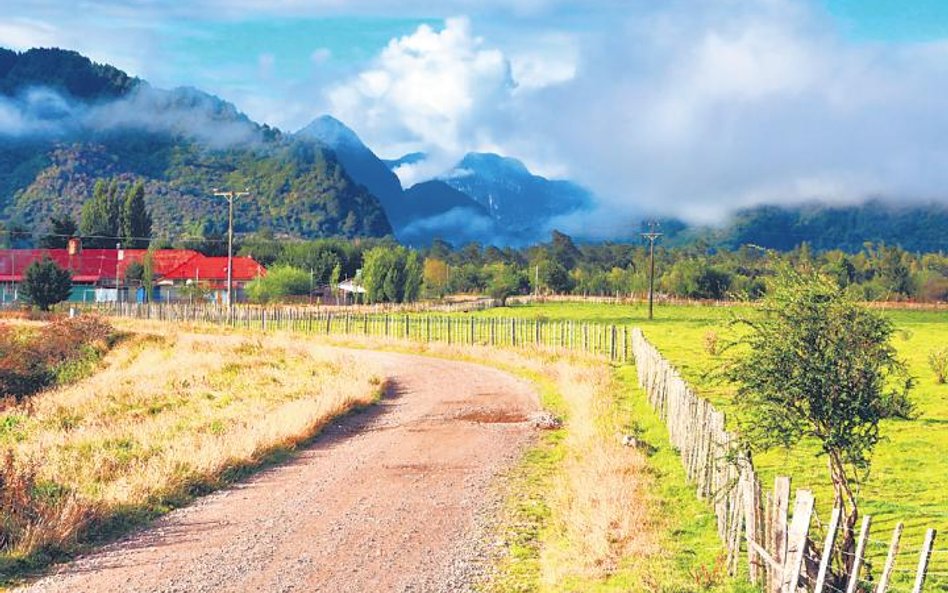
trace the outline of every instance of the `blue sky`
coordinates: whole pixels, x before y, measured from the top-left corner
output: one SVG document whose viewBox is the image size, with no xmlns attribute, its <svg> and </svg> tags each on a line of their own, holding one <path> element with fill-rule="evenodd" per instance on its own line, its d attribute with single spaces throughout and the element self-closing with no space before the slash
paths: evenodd
<svg viewBox="0 0 948 593">
<path fill-rule="evenodd" d="M 399 172 L 406 185 L 441 172 L 468 150 L 489 150 L 520 157 L 541 174 L 572 177 L 591 187 L 603 199 L 602 217 L 586 225 L 616 224 L 615 212 L 654 209 L 703 221 L 721 217 L 724 210 L 761 202 L 798 202 L 815 199 L 846 203 L 877 196 L 908 200 L 945 200 L 948 163 L 948 3 L 943 0 L 617 0 L 441 0 L 438 4 L 420 0 L 193 0 L 187 3 L 153 0 L 7 0 L 0 21 L 0 45 L 22 50 L 32 46 L 63 46 L 120 67 L 161 87 L 189 85 L 220 95 L 257 120 L 292 132 L 324 112 L 339 116 L 384 158 L 420 149 L 432 155 L 428 163 Z"/>
</svg>

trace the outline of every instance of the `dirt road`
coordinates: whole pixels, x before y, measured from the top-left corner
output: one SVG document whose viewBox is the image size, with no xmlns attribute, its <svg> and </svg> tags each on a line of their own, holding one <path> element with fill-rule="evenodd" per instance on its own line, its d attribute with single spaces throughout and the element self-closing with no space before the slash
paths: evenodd
<svg viewBox="0 0 948 593">
<path fill-rule="evenodd" d="M 67 565 L 21 591 L 40 592 L 332 592 L 419 592 L 464 591 L 484 547 L 480 515 L 490 510 L 490 483 L 497 473 L 514 462 L 533 436 L 526 417 L 539 406 L 536 394 L 528 384 L 496 370 L 470 364 L 405 355 L 359 351 L 354 359 L 369 357 L 383 365 L 394 384 L 390 394 L 380 404 L 333 424 L 312 444 L 291 461 L 167 515 L 150 528 Z"/>
</svg>

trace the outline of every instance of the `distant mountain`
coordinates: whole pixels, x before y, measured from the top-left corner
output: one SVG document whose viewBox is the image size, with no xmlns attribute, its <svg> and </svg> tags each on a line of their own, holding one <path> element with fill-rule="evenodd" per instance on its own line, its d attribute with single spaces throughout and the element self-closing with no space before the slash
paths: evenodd
<svg viewBox="0 0 948 593">
<path fill-rule="evenodd" d="M 330 236 L 385 236 L 393 231 L 377 198 L 352 180 L 334 152 L 313 141 L 288 137 L 276 130 L 253 122 L 231 104 L 197 89 L 181 88 L 168 91 L 156 89 L 109 66 L 96 65 L 74 52 L 59 50 L 33 50 L 20 54 L 0 49 L 0 80 L 7 98 L 2 97 L 7 123 L 0 131 L 0 221 L 15 222 L 41 233 L 54 211 L 78 215 L 81 205 L 91 194 L 96 178 L 116 177 L 123 180 L 143 179 L 146 184 L 146 201 L 153 212 L 156 235 L 177 236 L 208 225 L 219 230 L 226 220 L 224 204 L 210 194 L 215 187 L 248 188 L 253 196 L 237 203 L 236 231 L 251 232 L 264 227 L 280 234 L 307 237 Z"/>
<path fill-rule="evenodd" d="M 550 180 L 534 174 L 519 160 L 490 153 L 469 153 L 454 167 L 439 177 L 444 183 L 470 197 L 484 208 L 502 234 L 502 242 L 525 243 L 543 239 L 548 232 L 547 224 L 557 217 L 574 213 L 593 206 L 593 196 L 578 184 L 562 180 Z M 422 153 L 412 153 L 397 159 L 384 161 L 393 171 L 404 165 L 414 164 L 424 161 L 427 156 Z"/>
<path fill-rule="evenodd" d="M 402 218 L 402 187 L 397 177 L 361 140 L 352 130 L 333 117 L 326 115 L 318 118 L 294 134 L 298 137 L 317 141 L 334 151 L 341 163 L 356 182 L 364 186 L 379 199 L 388 216 L 394 221 Z"/>
<path fill-rule="evenodd" d="M 574 183 L 567 181 L 551 180 L 532 174 L 522 162 L 516 159 L 489 153 L 468 153 L 455 168 L 442 177 L 446 183 L 470 196 L 488 209 L 490 216 L 507 229 L 523 232 L 537 229 L 538 222 L 578 211 L 591 206 L 593 202 L 592 195 L 588 191 Z"/>
<path fill-rule="evenodd" d="M 472 241 L 482 242 L 499 239 L 501 235 L 495 223 L 490 217 L 486 209 L 466 195 L 452 188 L 441 180 L 431 180 L 414 185 L 404 193 L 407 217 L 400 222 L 398 237 L 411 245 L 427 245 L 436 237 L 448 240 L 459 245 Z"/>
<path fill-rule="evenodd" d="M 382 161 L 362 141 L 357 134 L 338 120 L 330 116 L 322 116 L 297 132 L 296 137 L 316 141 L 332 150 L 355 181 L 364 186 L 379 199 L 399 238 L 417 244 L 429 243 L 436 236 L 444 237 L 457 234 L 458 226 L 452 217 L 444 217 L 448 213 L 457 210 L 467 211 L 467 217 L 488 218 L 485 209 L 469 197 L 443 182 L 435 181 L 418 184 L 405 192 L 388 163 L 407 162 L 404 158 L 397 161 Z M 489 219 L 473 226 L 479 229 L 489 226 Z M 476 238 L 482 240 L 490 238 L 480 233 Z M 415 158 L 410 154 L 407 159 Z M 408 233 L 403 232 L 410 226 Z"/>
</svg>

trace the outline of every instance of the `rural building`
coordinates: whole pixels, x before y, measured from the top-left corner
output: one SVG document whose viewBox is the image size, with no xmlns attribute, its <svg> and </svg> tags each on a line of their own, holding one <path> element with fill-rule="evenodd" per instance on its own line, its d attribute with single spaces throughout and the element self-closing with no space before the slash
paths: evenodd
<svg viewBox="0 0 948 593">
<path fill-rule="evenodd" d="M 143 281 L 127 279 L 128 267 L 134 262 L 144 265 L 148 250 L 116 249 L 82 249 L 78 242 L 71 242 L 67 249 L 12 249 L 0 250 L 0 303 L 15 302 L 25 269 L 33 262 L 47 256 L 60 266 L 72 272 L 73 286 L 71 301 L 82 302 L 146 301 Z M 152 301 L 206 300 L 226 303 L 227 257 L 211 257 L 192 250 L 167 249 L 151 251 L 153 275 Z M 235 301 L 243 300 L 244 287 L 250 281 L 266 273 L 265 268 L 250 257 L 233 257 L 233 280 Z"/>
</svg>

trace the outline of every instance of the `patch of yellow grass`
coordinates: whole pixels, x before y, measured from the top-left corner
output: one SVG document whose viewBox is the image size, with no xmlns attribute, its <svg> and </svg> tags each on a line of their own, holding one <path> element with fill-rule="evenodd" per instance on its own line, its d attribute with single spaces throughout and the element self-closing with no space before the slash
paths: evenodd
<svg viewBox="0 0 948 593">
<path fill-rule="evenodd" d="M 50 483 L 74 492 L 62 509 L 61 519 L 49 517 L 15 547 L 23 555 L 45 544 L 58 544 L 55 537 L 38 533 L 75 535 L 68 524 L 83 515 L 82 508 L 107 515 L 113 510 L 144 507 L 185 494 L 192 488 L 215 483 L 226 470 L 259 463 L 268 453 L 310 439 L 326 422 L 352 408 L 373 402 L 380 394 L 382 382 L 378 370 L 310 341 L 291 337 L 189 332 L 158 325 L 122 324 L 136 333 L 107 357 L 105 368 L 85 381 L 31 398 L 30 409 L 13 408 L 0 415 L 0 447 L 11 450 L 16 466 L 33 468 L 38 484 Z"/>
<path fill-rule="evenodd" d="M 617 390 L 608 367 L 560 363 L 551 370 L 568 410 L 564 460 L 551 500 L 551 509 L 555 527 L 560 537 L 542 551 L 543 582 L 551 590 L 560 590 L 559 584 L 574 577 L 600 579 L 616 571 L 621 560 L 633 557 L 643 558 L 657 552 L 657 524 L 651 517 L 649 503 L 652 480 L 647 471 L 645 455 L 639 450 L 622 444 L 615 404 L 612 395 Z"/>
</svg>

